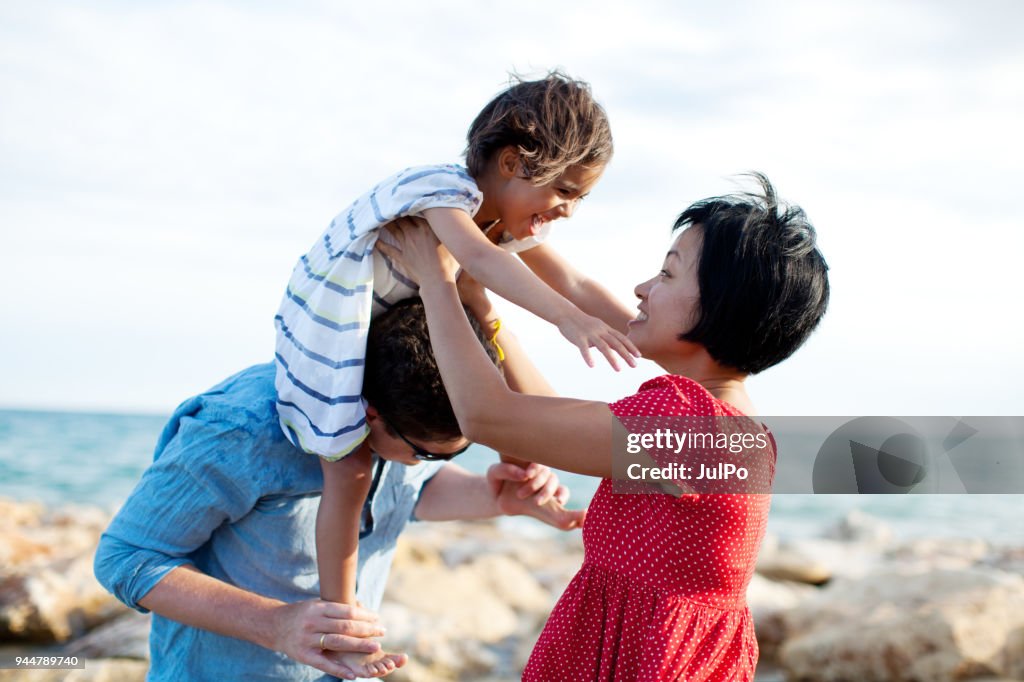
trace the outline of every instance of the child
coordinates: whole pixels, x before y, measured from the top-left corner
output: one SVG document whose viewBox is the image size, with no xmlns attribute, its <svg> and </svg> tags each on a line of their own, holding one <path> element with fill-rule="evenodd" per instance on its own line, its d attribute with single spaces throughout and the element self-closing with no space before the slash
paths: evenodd
<svg viewBox="0 0 1024 682">
<path fill-rule="evenodd" d="M 369 317 L 416 293 L 418 287 L 397 265 L 374 248 L 378 238 L 390 239 L 380 228 L 401 216 L 421 215 L 467 273 L 493 292 L 553 323 L 592 366 L 588 348 L 595 346 L 617 370 L 616 353 L 633 366 L 636 349 L 622 334 L 633 313 L 601 287 L 579 273 L 543 242 L 553 220 L 569 216 L 598 180 L 612 153 L 612 139 L 605 112 L 594 100 L 587 85 L 555 71 L 539 81 L 518 81 L 486 105 L 469 128 L 465 167 L 446 165 L 409 168 L 383 181 L 336 217 L 322 237 L 296 265 L 275 321 L 278 409 L 282 427 L 295 446 L 322 456 L 324 487 L 317 524 L 317 545 L 322 599 L 354 604 L 359 520 L 370 483 L 372 454 L 364 443 L 369 415 L 360 396 Z M 365 676 L 382 675 L 393 669 L 386 656 L 364 662 Z M 396 432 L 417 459 L 449 458 L 458 452 L 434 455 Z"/>
</svg>

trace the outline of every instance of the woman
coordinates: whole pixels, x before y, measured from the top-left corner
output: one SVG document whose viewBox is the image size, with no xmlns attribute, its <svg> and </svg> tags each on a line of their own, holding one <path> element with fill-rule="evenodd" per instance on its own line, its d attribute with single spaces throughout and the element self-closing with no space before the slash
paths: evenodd
<svg viewBox="0 0 1024 682">
<path fill-rule="evenodd" d="M 584 530 L 585 562 L 555 607 L 524 671 L 524 680 L 752 680 L 759 652 L 745 595 L 766 525 L 770 496 L 753 494 L 706 495 L 611 494 L 613 418 L 636 417 L 725 417 L 757 414 L 745 388 L 746 377 L 783 361 L 802 344 L 824 315 L 829 293 L 826 264 L 815 244 L 815 232 L 800 209 L 780 207 L 768 178 L 756 174 L 762 193 L 715 197 L 689 206 L 674 224 L 679 233 L 657 276 L 635 287 L 639 313 L 628 325 L 628 337 L 644 355 L 669 373 L 642 384 L 638 393 L 611 404 L 517 393 L 506 386 L 473 338 L 455 288 L 457 266 L 429 232 L 403 224 L 398 231 L 399 257 L 415 271 L 427 312 L 432 346 L 464 435 L 510 456 L 537 461 L 560 469 L 603 478 L 590 506 Z M 536 375 L 518 390 L 547 393 L 546 384 Z M 497 342 L 506 347 L 515 343 L 507 333 L 498 333 Z M 773 471 L 774 449 L 761 452 Z"/>
</svg>

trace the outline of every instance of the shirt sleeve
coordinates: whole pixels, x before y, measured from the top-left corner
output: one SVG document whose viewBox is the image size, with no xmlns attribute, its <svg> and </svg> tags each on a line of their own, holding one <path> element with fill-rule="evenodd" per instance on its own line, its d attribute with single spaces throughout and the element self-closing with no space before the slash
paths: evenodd
<svg viewBox="0 0 1024 682">
<path fill-rule="evenodd" d="M 409 168 L 391 177 L 369 194 L 369 203 L 380 226 L 398 217 L 418 214 L 429 208 L 454 208 L 464 210 L 472 217 L 479 210 L 483 197 L 476 184 L 465 168 L 453 165 L 440 165 L 423 167 Z"/>
<path fill-rule="evenodd" d="M 686 416 L 693 413 L 689 398 L 671 376 L 666 375 L 643 382 L 638 392 L 609 404 L 610 409 L 617 418 L 652 418 L 672 416 Z"/>
<path fill-rule="evenodd" d="M 361 397 L 368 326 L 375 296 L 374 247 L 382 226 L 399 217 L 418 214 L 429 208 L 447 207 L 461 209 L 474 216 L 484 198 L 464 167 L 452 165 L 409 168 L 386 179 L 341 212 L 296 266 L 276 317 L 276 371 L 277 407 L 282 429 L 292 443 L 303 450 L 333 461 L 353 452 L 366 436 L 365 404 Z M 388 262 L 389 269 L 397 279 L 409 279 Z M 408 281 L 409 291 L 415 291 L 415 282 Z"/>
<path fill-rule="evenodd" d="M 180 420 L 177 432 L 158 455 L 100 539 L 94 562 L 95 576 L 105 588 L 126 605 L 143 613 L 148 611 L 137 604 L 172 569 L 192 562 L 190 555 L 204 545 L 219 526 L 239 520 L 252 510 L 260 496 L 256 476 L 237 476 L 228 464 L 231 450 L 241 448 L 250 435 L 236 425 L 188 416 Z"/>
</svg>

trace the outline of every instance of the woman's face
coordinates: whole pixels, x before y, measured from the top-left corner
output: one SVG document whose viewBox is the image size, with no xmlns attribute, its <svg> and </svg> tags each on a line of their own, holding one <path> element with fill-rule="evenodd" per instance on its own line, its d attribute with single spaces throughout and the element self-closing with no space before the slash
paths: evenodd
<svg viewBox="0 0 1024 682">
<path fill-rule="evenodd" d="M 691 329 L 696 322 L 699 308 L 699 290 L 697 272 L 701 241 L 700 226 L 691 226 L 679 235 L 666 256 L 658 275 L 635 287 L 635 294 L 640 299 L 638 316 L 628 324 L 628 337 L 642 353 L 645 358 L 656 361 L 660 358 L 678 356 L 691 343 L 679 340 L 678 336 Z"/>
</svg>

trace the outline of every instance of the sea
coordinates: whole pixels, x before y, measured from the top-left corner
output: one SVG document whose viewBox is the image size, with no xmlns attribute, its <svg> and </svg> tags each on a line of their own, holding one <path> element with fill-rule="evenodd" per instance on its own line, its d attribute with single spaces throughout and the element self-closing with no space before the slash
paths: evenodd
<svg viewBox="0 0 1024 682">
<path fill-rule="evenodd" d="M 154 445 L 167 416 L 147 415 L 0 410 L 0 496 L 23 501 L 39 501 L 49 505 L 96 505 L 113 512 L 131 492 L 145 468 L 151 463 Z M 856 509 L 888 522 L 897 538 L 908 540 L 924 537 L 980 538 L 997 545 L 1024 545 L 1024 495 L 870 495 L 776 494 L 773 498 L 768 531 L 786 539 L 818 536 Z M 560 474 L 571 493 L 570 507 L 585 507 L 597 487 L 597 479 L 571 474 Z M 455 461 L 463 467 L 482 474 L 497 459 L 494 451 L 475 445 Z M 522 520 L 518 527 L 541 532 L 532 520 Z"/>
</svg>

